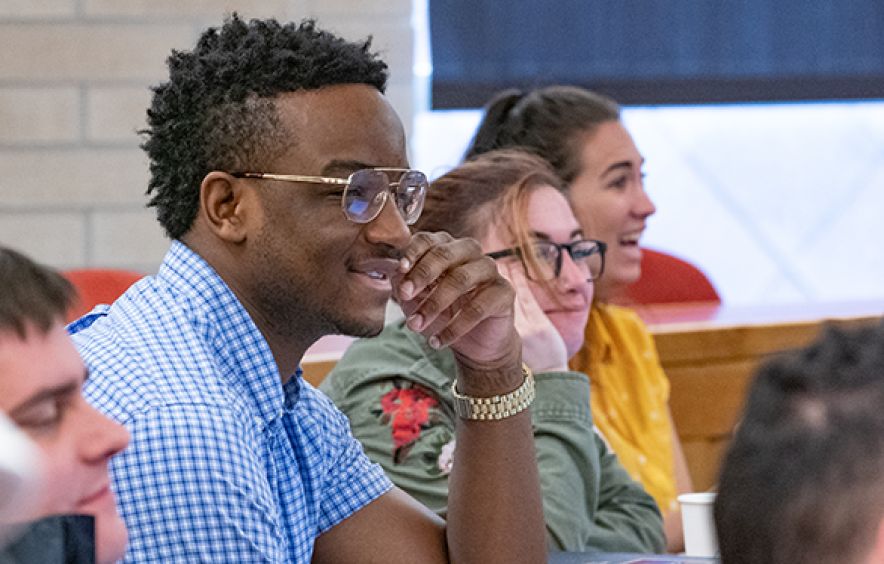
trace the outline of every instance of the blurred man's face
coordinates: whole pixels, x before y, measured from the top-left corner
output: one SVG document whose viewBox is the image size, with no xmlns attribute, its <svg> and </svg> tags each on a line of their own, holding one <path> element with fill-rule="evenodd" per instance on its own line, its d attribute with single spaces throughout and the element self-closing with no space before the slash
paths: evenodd
<svg viewBox="0 0 884 564">
<path fill-rule="evenodd" d="M 95 410 L 82 396 L 82 386 L 87 376 L 84 364 L 60 321 L 45 335 L 29 325 L 25 340 L 13 332 L 0 332 L 0 409 L 42 449 L 45 484 L 34 514 L 20 516 L 25 521 L 57 514 L 86 514 L 95 515 L 97 562 L 114 562 L 123 556 L 127 540 L 126 525 L 117 513 L 107 468 L 110 458 L 128 445 L 128 432 Z"/>
</svg>

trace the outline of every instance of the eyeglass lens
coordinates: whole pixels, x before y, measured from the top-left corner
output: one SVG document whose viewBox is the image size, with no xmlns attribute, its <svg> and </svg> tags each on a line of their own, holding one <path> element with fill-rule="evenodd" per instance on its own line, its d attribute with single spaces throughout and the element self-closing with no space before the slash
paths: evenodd
<svg viewBox="0 0 884 564">
<path fill-rule="evenodd" d="M 392 184 L 386 172 L 374 169 L 362 169 L 351 174 L 343 199 L 343 206 L 345 213 L 350 220 L 357 223 L 368 223 L 377 217 L 387 200 L 390 187 L 395 186 L 394 198 L 398 210 L 407 224 L 412 225 L 418 218 L 422 210 L 428 184 L 426 177 L 422 172 L 411 170 L 404 172 L 396 185 Z"/>
<path fill-rule="evenodd" d="M 568 244 L 559 245 L 548 241 L 540 241 L 536 243 L 535 250 L 536 254 L 545 264 L 544 272 L 528 272 L 529 277 L 533 279 L 549 279 L 556 278 L 560 275 L 563 263 L 562 249 L 566 250 L 577 265 L 586 271 L 590 280 L 595 280 L 601 275 L 604 264 L 604 256 L 597 244 L 590 240 L 581 240 Z"/>
</svg>

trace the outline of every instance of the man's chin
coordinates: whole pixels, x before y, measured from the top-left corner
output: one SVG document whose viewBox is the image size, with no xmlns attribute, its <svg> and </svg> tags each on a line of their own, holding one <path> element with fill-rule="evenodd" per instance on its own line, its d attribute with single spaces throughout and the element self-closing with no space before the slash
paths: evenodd
<svg viewBox="0 0 884 564">
<path fill-rule="evenodd" d="M 374 322 L 363 320 L 356 321 L 350 320 L 339 323 L 337 329 L 339 334 L 358 338 L 369 338 L 378 336 L 383 331 L 384 325 L 383 319 Z"/>
</svg>

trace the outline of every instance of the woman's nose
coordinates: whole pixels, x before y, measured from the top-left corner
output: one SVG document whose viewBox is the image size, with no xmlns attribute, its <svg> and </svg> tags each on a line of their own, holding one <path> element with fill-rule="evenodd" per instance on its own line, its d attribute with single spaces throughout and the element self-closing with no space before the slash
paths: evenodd
<svg viewBox="0 0 884 564">
<path fill-rule="evenodd" d="M 590 267 L 585 261 L 575 262 L 570 253 L 562 249 L 562 266 L 559 274 L 558 281 L 559 286 L 565 291 L 574 290 L 588 283 L 591 276 Z"/>
<path fill-rule="evenodd" d="M 634 201 L 633 210 L 633 214 L 643 219 L 652 215 L 656 212 L 656 208 L 643 186 L 643 184 L 639 182 L 637 193 Z"/>
</svg>

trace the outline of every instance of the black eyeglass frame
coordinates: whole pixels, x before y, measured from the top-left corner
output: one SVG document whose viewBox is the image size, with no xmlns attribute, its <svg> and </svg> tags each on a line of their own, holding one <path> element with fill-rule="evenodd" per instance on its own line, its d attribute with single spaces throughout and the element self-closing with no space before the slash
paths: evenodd
<svg viewBox="0 0 884 564">
<path fill-rule="evenodd" d="M 329 184 L 345 186 L 341 199 L 341 208 L 346 218 L 353 223 L 362 224 L 370 223 L 380 214 L 384 207 L 390 194 L 398 201 L 398 190 L 409 173 L 416 173 L 420 175 L 420 200 L 415 213 L 410 218 L 397 206 L 407 225 L 411 225 L 416 222 L 421 213 L 429 186 L 429 182 L 424 172 L 414 169 L 392 168 L 379 168 L 362 169 L 355 171 L 346 178 L 329 177 L 267 173 L 243 172 L 230 174 L 237 178 L 264 179 L 298 183 Z M 351 185 L 353 176 L 364 171 L 376 171 L 384 173 L 393 172 L 398 172 L 402 173 L 398 182 L 389 182 L 388 189 L 383 192 L 383 201 L 372 215 L 366 218 L 361 218 L 350 213 L 346 204 L 348 191 Z"/>
<path fill-rule="evenodd" d="M 601 258 L 601 266 L 597 275 L 593 276 L 591 270 L 588 281 L 593 281 L 599 279 L 604 273 L 607 245 L 602 241 L 587 238 L 563 244 L 556 243 L 552 241 L 542 240 L 535 241 L 537 243 L 548 244 L 557 249 L 557 251 L 554 275 L 553 279 L 558 279 L 560 275 L 563 264 L 563 250 L 567 251 L 575 263 L 579 260 L 574 258 L 574 247 L 579 244 L 586 242 L 591 242 L 595 244 L 595 249 L 585 256 L 588 257 L 594 254 L 600 254 Z M 523 252 L 521 248 L 512 248 L 485 254 L 490 258 L 495 259 L 505 258 L 511 256 L 517 256 L 522 263 L 527 276 L 531 279 L 528 275 L 529 270 L 523 259 Z"/>
</svg>

